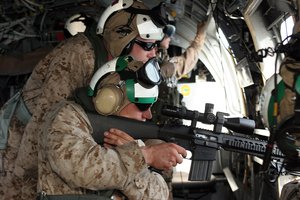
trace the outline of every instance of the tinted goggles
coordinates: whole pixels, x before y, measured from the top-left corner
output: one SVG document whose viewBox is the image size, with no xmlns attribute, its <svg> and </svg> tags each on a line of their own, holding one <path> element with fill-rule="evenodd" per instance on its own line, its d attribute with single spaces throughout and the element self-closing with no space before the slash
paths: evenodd
<svg viewBox="0 0 300 200">
<path fill-rule="evenodd" d="M 156 43 L 148 42 L 146 42 L 138 40 L 135 40 L 135 43 L 139 45 L 141 47 L 146 51 L 151 51 L 153 48 L 158 47 L 158 43 L 154 42 Z"/>
<path fill-rule="evenodd" d="M 139 103 L 135 103 L 135 104 L 141 112 L 147 111 L 152 105 L 153 104 L 147 104 Z"/>
</svg>

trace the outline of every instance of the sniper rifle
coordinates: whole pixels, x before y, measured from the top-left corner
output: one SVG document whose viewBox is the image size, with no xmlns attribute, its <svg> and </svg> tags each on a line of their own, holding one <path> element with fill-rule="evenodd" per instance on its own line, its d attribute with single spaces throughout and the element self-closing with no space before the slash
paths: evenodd
<svg viewBox="0 0 300 200">
<path fill-rule="evenodd" d="M 191 166 L 188 180 L 195 181 L 210 180 L 213 167 L 213 162 L 216 158 L 217 152 L 221 148 L 226 150 L 253 155 L 263 158 L 266 150 L 267 141 L 248 136 L 254 132 L 255 124 L 253 120 L 242 118 L 225 118 L 228 114 L 220 112 L 213 114 L 213 104 L 206 104 L 204 113 L 189 110 L 185 108 L 180 108 L 172 106 L 166 106 L 162 111 L 163 114 L 171 117 L 175 117 L 188 120 L 191 120 L 191 126 L 172 124 L 157 125 L 149 122 L 144 122 L 116 116 L 103 116 L 93 113 L 87 113 L 93 128 L 93 139 L 99 144 L 103 144 L 104 132 L 111 128 L 116 128 L 126 132 L 136 139 L 160 139 L 168 142 L 172 142 L 177 144 L 192 152 L 191 162 Z M 277 159 L 283 159 L 284 156 L 275 144 L 272 153 L 272 158 Z M 196 127 L 198 121 L 207 124 L 213 125 L 213 130 L 208 130 Z M 227 128 L 231 134 L 222 132 L 223 127 Z"/>
</svg>

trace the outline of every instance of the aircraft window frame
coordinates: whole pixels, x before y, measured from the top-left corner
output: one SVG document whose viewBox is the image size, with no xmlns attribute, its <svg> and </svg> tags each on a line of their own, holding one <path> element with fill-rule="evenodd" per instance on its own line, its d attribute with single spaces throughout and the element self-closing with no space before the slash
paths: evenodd
<svg viewBox="0 0 300 200">
<path fill-rule="evenodd" d="M 292 16 L 290 16 L 284 20 L 280 25 L 280 32 L 281 40 L 285 42 L 282 43 L 285 44 L 289 41 L 287 40 L 284 41 L 284 39 L 288 37 L 288 36 L 293 34 L 294 21 Z"/>
</svg>

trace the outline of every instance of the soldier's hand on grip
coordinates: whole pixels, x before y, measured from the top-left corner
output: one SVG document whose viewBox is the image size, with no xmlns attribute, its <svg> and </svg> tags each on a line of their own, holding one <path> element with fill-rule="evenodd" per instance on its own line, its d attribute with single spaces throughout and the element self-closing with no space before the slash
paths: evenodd
<svg viewBox="0 0 300 200">
<path fill-rule="evenodd" d="M 172 143 L 162 143 L 160 144 L 152 145 L 143 147 L 142 150 L 144 156 L 147 164 L 151 166 L 152 167 L 162 170 L 168 170 L 175 166 L 179 163 L 183 163 L 183 158 L 187 156 L 187 151 L 182 147 L 176 144 Z"/>
</svg>

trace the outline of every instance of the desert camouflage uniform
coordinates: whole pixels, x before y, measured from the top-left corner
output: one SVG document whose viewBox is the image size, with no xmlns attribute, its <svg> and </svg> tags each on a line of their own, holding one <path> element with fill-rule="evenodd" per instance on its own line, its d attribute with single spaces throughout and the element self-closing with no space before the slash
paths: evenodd
<svg viewBox="0 0 300 200">
<path fill-rule="evenodd" d="M 73 92 L 76 88 L 84 86 L 88 84 L 94 70 L 94 52 L 91 44 L 83 34 L 78 35 L 64 42 L 58 46 L 42 60 L 38 64 L 35 68 L 31 76 L 24 87 L 22 93 L 24 101 L 32 115 L 31 121 L 29 122 L 24 131 L 24 126 L 13 119 L 9 132 L 8 147 L 5 154 L 6 169 L 14 170 L 15 175 L 10 171 L 6 177 L 1 177 L 1 184 L 0 192 L 1 200 L 16 199 L 36 199 L 37 169 L 37 149 L 38 127 L 44 114 L 53 104 L 62 100 L 73 96 Z"/>
<path fill-rule="evenodd" d="M 86 194 L 88 190 L 118 189 L 129 199 L 144 200 L 163 200 L 168 198 L 168 188 L 163 178 L 157 173 L 149 170 L 139 146 L 134 142 L 119 146 L 114 149 L 107 149 L 97 144 L 91 136 L 93 130 L 85 112 L 78 104 L 70 101 L 63 101 L 53 106 L 53 109 L 45 115 L 46 121 L 39 126 L 42 130 L 39 136 L 39 171 L 38 190 L 48 195 L 55 194 Z"/>
</svg>

